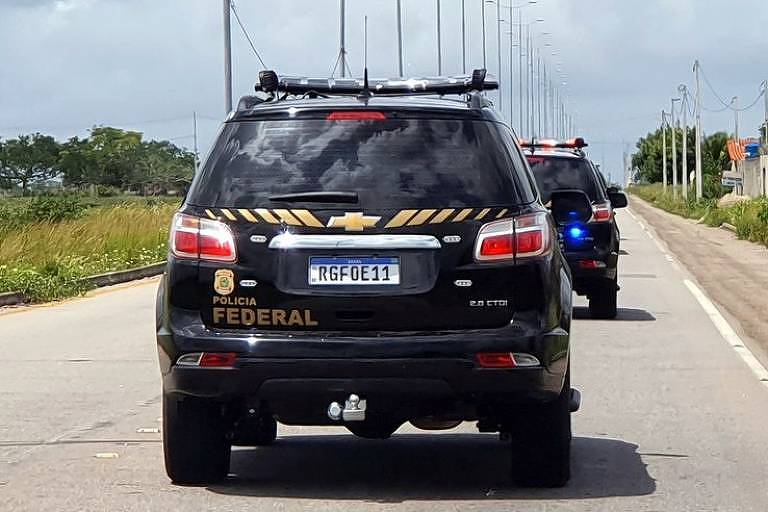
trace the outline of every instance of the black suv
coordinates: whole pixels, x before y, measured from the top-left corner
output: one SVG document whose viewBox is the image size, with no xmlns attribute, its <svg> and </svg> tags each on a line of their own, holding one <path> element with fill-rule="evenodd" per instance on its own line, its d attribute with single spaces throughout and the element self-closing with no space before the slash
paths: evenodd
<svg viewBox="0 0 768 512">
<path fill-rule="evenodd" d="M 580 190 L 587 194 L 592 204 L 593 213 L 588 222 L 573 221 L 559 227 L 560 242 L 573 275 L 573 287 L 577 293 L 588 297 L 591 317 L 601 319 L 614 319 L 617 315 L 617 294 L 618 290 L 617 271 L 620 241 L 620 234 L 613 210 L 627 206 L 627 196 L 617 189 L 607 186 L 606 181 L 598 169 L 584 154 L 583 149 L 587 145 L 582 138 L 561 142 L 554 141 L 522 142 L 524 148 L 544 203 L 548 203 L 553 192 L 559 190 Z"/>
<path fill-rule="evenodd" d="M 206 483 L 227 477 L 231 445 L 261 446 L 274 441 L 278 422 L 294 425 L 341 425 L 362 438 L 387 438 L 406 421 L 426 430 L 451 428 L 466 420 L 476 421 L 481 432 L 500 432 L 513 456 L 513 478 L 527 485 L 560 486 L 569 479 L 570 416 L 580 399 L 569 383 L 569 338 L 572 291 L 570 273 L 558 245 L 555 221 L 541 201 L 515 136 L 479 91 L 498 86 L 481 71 L 473 76 L 411 81 L 277 79 L 271 72 L 261 76 L 262 95 L 243 98 L 237 111 L 229 116 L 173 222 L 168 266 L 157 296 L 157 338 L 163 382 L 164 449 L 167 474 L 177 483 Z M 552 197 L 553 203 L 588 218 L 592 211 L 583 193 L 565 193 Z M 454 93 L 464 96 L 459 101 L 425 96 Z"/>
</svg>

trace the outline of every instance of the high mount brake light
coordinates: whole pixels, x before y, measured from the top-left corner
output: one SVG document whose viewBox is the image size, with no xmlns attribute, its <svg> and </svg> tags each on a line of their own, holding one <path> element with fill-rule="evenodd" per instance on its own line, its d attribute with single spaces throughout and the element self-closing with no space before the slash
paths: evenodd
<svg viewBox="0 0 768 512">
<path fill-rule="evenodd" d="M 332 121 L 383 121 L 387 119 L 386 115 L 382 112 L 376 111 L 336 111 L 331 113 L 327 116 L 327 120 Z"/>
<path fill-rule="evenodd" d="M 170 237 L 172 255 L 178 258 L 225 262 L 233 262 L 237 260 L 236 247 L 233 234 L 227 225 L 221 222 L 180 213 L 174 216 Z"/>
<path fill-rule="evenodd" d="M 613 213 L 610 203 L 603 203 L 599 204 L 592 205 L 593 214 L 590 222 L 608 222 L 612 219 Z"/>
<path fill-rule="evenodd" d="M 475 247 L 475 260 L 482 262 L 521 259 L 546 255 L 551 251 L 551 234 L 547 213 L 538 213 L 519 216 L 515 218 L 492 222 L 484 225 L 479 232 Z"/>
</svg>

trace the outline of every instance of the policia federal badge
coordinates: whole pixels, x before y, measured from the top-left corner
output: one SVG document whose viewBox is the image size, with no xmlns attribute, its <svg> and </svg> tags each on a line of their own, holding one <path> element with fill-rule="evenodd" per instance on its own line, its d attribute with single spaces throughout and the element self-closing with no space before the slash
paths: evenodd
<svg viewBox="0 0 768 512">
<path fill-rule="evenodd" d="M 232 270 L 224 269 L 220 269 L 215 272 L 214 281 L 214 289 L 219 295 L 227 296 L 231 294 L 234 290 L 235 283 L 234 278 L 234 273 Z"/>
</svg>

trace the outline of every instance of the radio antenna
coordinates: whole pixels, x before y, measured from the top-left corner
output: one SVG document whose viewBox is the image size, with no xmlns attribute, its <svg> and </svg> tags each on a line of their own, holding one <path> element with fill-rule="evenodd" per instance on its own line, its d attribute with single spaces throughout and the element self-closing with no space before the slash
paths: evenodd
<svg viewBox="0 0 768 512">
<path fill-rule="evenodd" d="M 370 89 L 369 82 L 367 61 L 368 53 L 368 18 L 367 14 L 364 18 L 364 66 L 363 89 L 359 97 L 367 99 L 372 96 Z"/>
</svg>

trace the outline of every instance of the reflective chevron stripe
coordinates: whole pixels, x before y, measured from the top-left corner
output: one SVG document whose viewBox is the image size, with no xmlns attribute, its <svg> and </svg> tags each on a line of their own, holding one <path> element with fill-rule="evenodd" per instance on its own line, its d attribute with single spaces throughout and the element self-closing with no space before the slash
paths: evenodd
<svg viewBox="0 0 768 512">
<path fill-rule="evenodd" d="M 419 210 L 402 210 L 393 217 L 387 225 L 385 225 L 385 228 L 396 228 L 401 227 L 407 223 Z"/>
<path fill-rule="evenodd" d="M 252 223 L 257 223 L 258 221 L 256 217 L 248 210 L 246 209 L 238 209 L 238 212 L 248 221 Z"/>
</svg>

